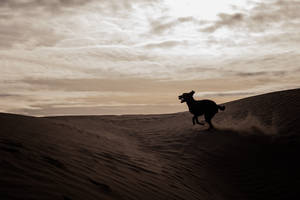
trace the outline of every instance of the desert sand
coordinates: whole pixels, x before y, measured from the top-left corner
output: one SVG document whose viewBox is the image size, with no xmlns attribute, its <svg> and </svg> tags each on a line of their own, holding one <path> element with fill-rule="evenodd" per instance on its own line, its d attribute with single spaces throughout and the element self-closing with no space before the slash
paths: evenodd
<svg viewBox="0 0 300 200">
<path fill-rule="evenodd" d="M 225 104 L 226 108 L 225 112 L 219 112 L 213 120 L 216 130 L 208 130 L 208 126 L 192 125 L 192 115 L 188 112 L 158 115 L 89 116 L 34 117 L 0 113 L 0 199 L 63 199 L 67 200 L 112 199 L 159 199 L 214 200 L 237 199 L 300 199 L 300 166 L 299 162 L 300 144 L 300 89 L 296 89 L 271 93 L 247 98 L 231 102 Z"/>
</svg>

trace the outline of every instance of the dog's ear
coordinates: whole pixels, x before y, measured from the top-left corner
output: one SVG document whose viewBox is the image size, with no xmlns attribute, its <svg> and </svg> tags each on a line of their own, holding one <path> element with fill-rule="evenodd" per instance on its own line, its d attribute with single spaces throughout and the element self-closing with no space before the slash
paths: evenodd
<svg viewBox="0 0 300 200">
<path fill-rule="evenodd" d="M 193 95 L 195 92 L 194 90 L 193 90 L 189 93 Z"/>
</svg>

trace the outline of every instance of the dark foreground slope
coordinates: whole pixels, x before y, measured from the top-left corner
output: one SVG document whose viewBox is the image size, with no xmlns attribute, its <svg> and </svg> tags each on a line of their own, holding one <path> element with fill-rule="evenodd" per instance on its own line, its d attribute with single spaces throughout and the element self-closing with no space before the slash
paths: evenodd
<svg viewBox="0 0 300 200">
<path fill-rule="evenodd" d="M 38 118 L 7 114 L 0 114 L 0 199 L 138 199 L 247 199 L 297 199 L 300 195 L 299 187 L 300 181 L 300 166 L 297 161 L 300 153 L 300 90 L 290 90 L 257 96 L 227 103 L 225 112 L 219 113 L 213 122 L 218 129 L 210 131 L 206 127 L 192 125 L 190 113 L 182 113 L 163 115 L 111 116 L 88 116 L 66 117 Z"/>
</svg>

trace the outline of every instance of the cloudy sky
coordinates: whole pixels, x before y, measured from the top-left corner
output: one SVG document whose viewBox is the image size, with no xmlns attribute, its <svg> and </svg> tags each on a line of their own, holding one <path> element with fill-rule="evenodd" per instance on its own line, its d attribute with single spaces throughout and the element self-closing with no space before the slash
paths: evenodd
<svg viewBox="0 0 300 200">
<path fill-rule="evenodd" d="M 300 0 L 212 0 L 208 1 L 190 0 L 15 0 L 0 0 L 0 111 L 34 115 L 93 114 L 167 113 L 186 110 L 185 105 L 180 104 L 177 98 L 180 93 L 196 90 L 196 99 L 208 98 L 220 103 L 267 92 L 300 87 Z"/>
</svg>

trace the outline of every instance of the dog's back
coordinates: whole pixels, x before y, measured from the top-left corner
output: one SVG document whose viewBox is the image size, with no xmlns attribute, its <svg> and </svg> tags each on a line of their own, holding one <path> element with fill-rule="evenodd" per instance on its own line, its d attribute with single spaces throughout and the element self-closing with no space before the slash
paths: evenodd
<svg viewBox="0 0 300 200">
<path fill-rule="evenodd" d="M 214 114 L 218 112 L 218 106 L 214 101 L 210 100 L 201 100 L 197 101 L 194 101 L 193 105 L 190 107 L 189 111 L 193 114 L 197 116 L 199 116 L 205 114 Z"/>
</svg>

